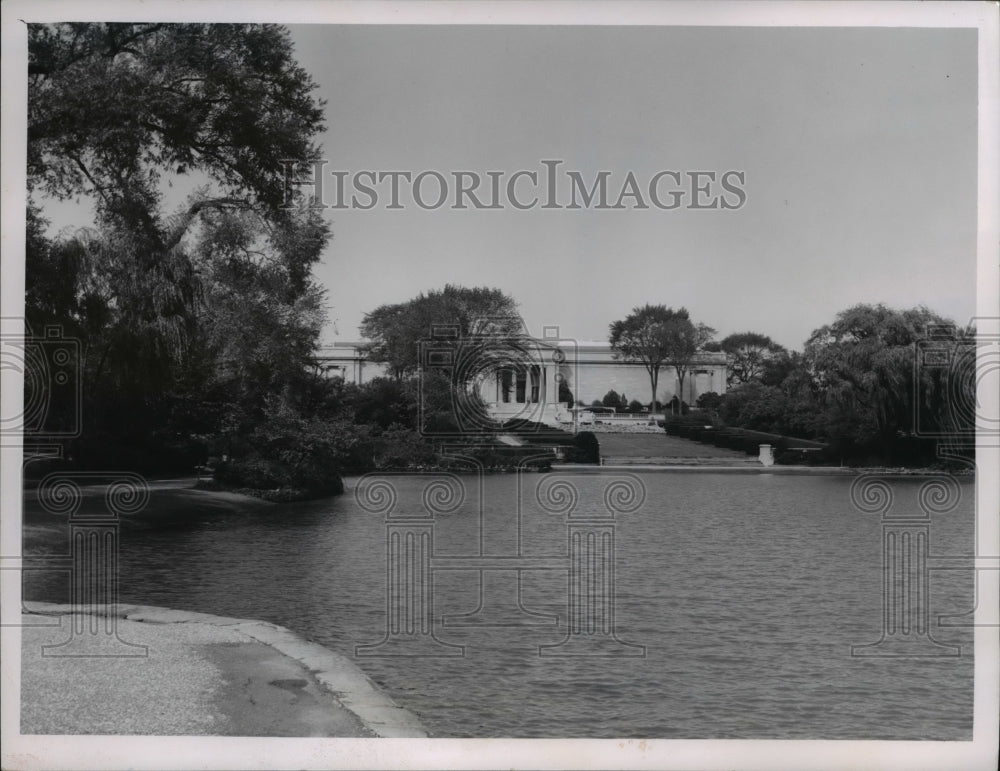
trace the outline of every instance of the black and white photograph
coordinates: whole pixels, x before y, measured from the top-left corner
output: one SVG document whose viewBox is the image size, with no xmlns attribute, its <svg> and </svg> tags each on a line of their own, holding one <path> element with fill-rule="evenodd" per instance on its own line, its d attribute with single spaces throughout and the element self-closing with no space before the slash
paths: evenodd
<svg viewBox="0 0 1000 771">
<path fill-rule="evenodd" d="M 3 769 L 317 768 L 994 769 L 1000 731 L 1000 24 L 996 2 L 163 2 L 102 4 L 12 0 L 3 7 L 3 194 L 0 434 Z"/>
</svg>

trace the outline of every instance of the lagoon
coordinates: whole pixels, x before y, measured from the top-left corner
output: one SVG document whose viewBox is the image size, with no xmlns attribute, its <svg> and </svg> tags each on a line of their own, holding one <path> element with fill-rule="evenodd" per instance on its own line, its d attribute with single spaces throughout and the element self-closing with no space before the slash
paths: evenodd
<svg viewBox="0 0 1000 771">
<path fill-rule="evenodd" d="M 973 692 L 972 628 L 960 616 L 974 607 L 973 573 L 965 570 L 930 570 L 930 634 L 941 644 L 961 647 L 961 656 L 918 658 L 864 658 L 851 655 L 852 646 L 875 642 L 882 634 L 882 524 L 878 513 L 861 512 L 851 501 L 852 476 L 612 472 L 592 474 L 460 475 L 461 499 L 442 500 L 433 521 L 434 561 L 431 617 L 437 639 L 450 646 L 464 646 L 464 656 L 356 657 L 357 647 L 380 642 L 387 631 L 387 521 L 358 490 L 374 480 L 348 478 L 346 495 L 320 501 L 250 506 L 168 524 L 123 523 L 120 559 L 120 601 L 269 620 L 349 656 L 400 704 L 417 714 L 435 737 L 631 737 L 685 739 L 971 739 Z M 570 623 L 567 519 L 547 496 L 553 483 L 564 482 L 576 493 L 575 516 L 607 517 L 604 490 L 619 476 L 639 483 L 644 501 L 614 518 L 614 624 L 618 640 L 645 648 L 645 656 L 571 657 L 539 656 L 539 649 L 561 642 Z M 970 478 L 960 482 L 961 501 L 952 511 L 933 515 L 929 527 L 931 556 L 972 554 L 974 487 Z M 428 520 L 423 499 L 432 474 L 379 477 L 395 494 L 395 514 Z M 23 581 L 25 598 L 66 603 L 65 576 L 30 570 Z M 918 511 L 918 494 L 925 477 L 892 478 L 895 511 Z M 495 566 L 515 554 L 532 569 L 480 571 L 473 563 Z"/>
</svg>

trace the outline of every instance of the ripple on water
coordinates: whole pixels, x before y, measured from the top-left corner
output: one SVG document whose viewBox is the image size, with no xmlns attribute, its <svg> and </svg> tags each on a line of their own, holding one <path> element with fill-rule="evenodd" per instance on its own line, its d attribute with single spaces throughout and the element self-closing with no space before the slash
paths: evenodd
<svg viewBox="0 0 1000 771">
<path fill-rule="evenodd" d="M 648 494 L 642 508 L 616 518 L 616 618 L 620 639 L 647 647 L 645 658 L 539 658 L 538 647 L 558 642 L 567 634 L 566 575 L 557 571 L 523 571 L 521 602 L 533 611 L 557 615 L 560 623 L 508 628 L 437 626 L 440 639 L 467 646 L 463 659 L 365 658 L 355 660 L 399 702 L 419 715 L 435 736 L 569 736 L 695 738 L 817 738 L 970 739 L 972 711 L 972 638 L 968 627 L 935 628 L 937 640 L 966 648 L 961 658 L 921 660 L 851 658 L 850 647 L 879 639 L 881 612 L 880 522 L 850 506 L 850 478 L 689 474 L 639 474 Z M 128 532 L 122 536 L 121 581 L 123 601 L 270 620 L 353 657 L 356 645 L 378 642 L 385 635 L 385 520 L 359 508 L 349 490 L 343 497 L 320 503 L 283 505 L 171 529 Z M 516 478 L 505 475 L 478 481 L 466 476 L 467 503 L 435 524 L 436 554 L 475 555 L 482 539 L 487 554 L 512 553 L 520 544 L 523 555 L 560 557 L 568 550 L 564 518 L 540 510 L 533 486 L 552 475 L 529 475 L 522 495 L 520 529 L 512 496 L 517 494 Z M 472 612 L 480 602 L 480 581 L 475 571 L 435 572 L 434 617 Z M 936 554 L 969 555 L 973 539 L 971 493 L 954 513 L 933 518 L 932 551 Z M 972 574 L 950 571 L 931 574 L 932 615 L 964 613 L 973 607 Z M 31 598 L 65 601 L 66 583 L 48 574 L 25 575 L 25 595 Z M 582 507 L 599 513 L 604 481 L 600 475 L 573 477 Z M 517 581 L 499 580 L 485 610 L 517 604 Z M 394 477 L 399 501 L 421 501 L 421 479 Z M 898 480 L 897 507 L 915 497 L 920 480 Z M 475 507 L 480 491 L 486 503 L 481 520 Z"/>
</svg>

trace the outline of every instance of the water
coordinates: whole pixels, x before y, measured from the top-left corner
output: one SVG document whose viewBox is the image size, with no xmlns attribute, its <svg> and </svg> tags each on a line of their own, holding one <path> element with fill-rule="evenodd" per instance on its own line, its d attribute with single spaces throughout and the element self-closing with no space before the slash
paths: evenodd
<svg viewBox="0 0 1000 771">
<path fill-rule="evenodd" d="M 564 569 L 522 571 L 521 604 L 534 615 L 517 614 L 517 573 L 474 570 L 434 570 L 433 611 L 440 641 L 466 647 L 463 658 L 354 658 L 356 645 L 380 642 L 386 632 L 386 527 L 384 517 L 361 508 L 352 492 L 358 480 L 349 480 L 348 493 L 335 499 L 244 511 L 167 528 L 125 528 L 121 537 L 121 600 L 273 621 L 351 657 L 398 702 L 418 715 L 434 736 L 724 738 L 971 739 L 973 685 L 971 628 L 933 624 L 940 614 L 962 614 L 973 608 L 973 572 L 933 570 L 930 583 L 932 634 L 941 643 L 962 646 L 962 657 L 928 659 L 851 657 L 851 645 L 875 642 L 881 635 L 881 525 L 878 514 L 862 513 L 850 504 L 851 477 L 637 473 L 647 497 L 641 508 L 617 517 L 615 620 L 619 640 L 646 647 L 646 657 L 540 658 L 537 648 L 562 641 L 568 628 L 567 573 Z M 556 475 L 513 476 L 463 477 L 465 503 L 434 521 L 435 558 L 517 553 L 519 531 L 522 556 L 547 558 L 558 567 L 567 552 L 566 517 L 540 507 L 535 488 L 555 482 Z M 973 487 L 963 482 L 959 508 L 931 520 L 931 555 L 967 555 L 973 552 Z M 578 491 L 578 513 L 600 514 L 608 475 L 566 477 Z M 398 513 L 419 513 L 427 477 L 392 477 Z M 26 573 L 25 597 L 66 602 L 65 584 L 50 574 Z M 896 511 L 915 511 L 920 478 L 893 479 Z M 485 620 L 531 620 L 533 625 L 486 627 L 455 626 L 455 619 L 479 607 Z"/>
</svg>

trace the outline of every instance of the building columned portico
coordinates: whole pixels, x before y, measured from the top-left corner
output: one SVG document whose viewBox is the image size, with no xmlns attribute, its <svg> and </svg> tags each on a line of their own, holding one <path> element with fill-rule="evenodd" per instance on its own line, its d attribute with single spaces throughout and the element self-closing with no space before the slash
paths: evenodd
<svg viewBox="0 0 1000 771">
<path fill-rule="evenodd" d="M 486 405 L 490 415 L 500 422 L 517 418 L 556 425 L 571 420 L 569 393 L 573 402 L 588 405 L 613 390 L 627 399 L 649 404 L 650 398 L 649 374 L 642 364 L 618 359 L 608 342 L 529 338 L 530 345 L 519 342 L 514 356 L 497 355 L 486 347 L 490 362 L 476 370 L 470 384 Z M 700 395 L 710 392 L 721 394 L 726 391 L 726 355 L 720 352 L 701 352 L 689 364 L 682 391 L 674 366 L 668 363 L 660 369 L 656 400 L 666 404 L 676 396 L 692 406 Z M 369 361 L 361 343 L 344 342 L 321 348 L 318 359 L 321 367 L 330 375 L 360 385 L 388 374 L 385 364 Z"/>
</svg>

